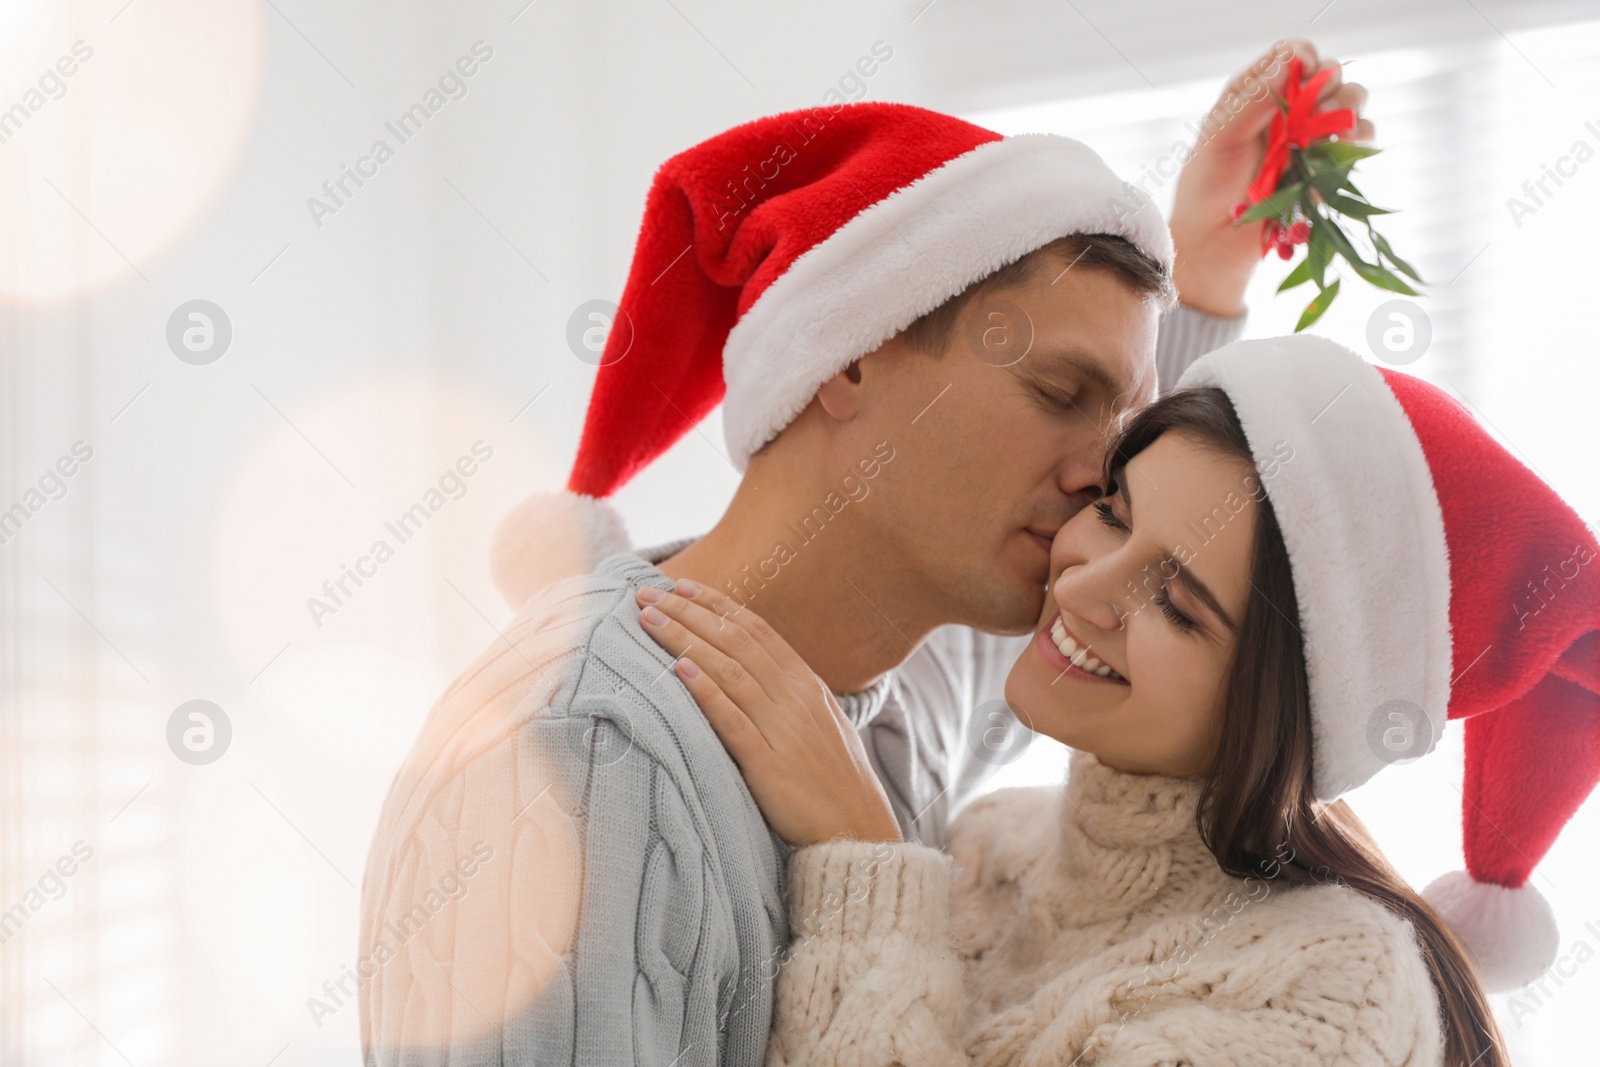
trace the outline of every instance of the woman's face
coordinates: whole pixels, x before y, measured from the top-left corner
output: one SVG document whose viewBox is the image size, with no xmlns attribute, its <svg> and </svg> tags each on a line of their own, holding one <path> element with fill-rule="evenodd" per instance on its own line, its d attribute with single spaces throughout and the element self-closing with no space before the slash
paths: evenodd
<svg viewBox="0 0 1600 1067">
<path fill-rule="evenodd" d="M 1260 484 L 1251 465 L 1200 446 L 1180 432 L 1167 432 L 1129 462 L 1108 496 L 1073 517 L 1053 539 L 1050 588 L 1036 636 L 1012 668 L 1005 689 L 1006 700 L 1024 724 L 1071 747 L 1092 752 L 1106 765 L 1129 772 L 1187 776 L 1205 773 L 1214 750 L 1221 717 L 1224 680 L 1250 590 L 1249 575 Z"/>
</svg>

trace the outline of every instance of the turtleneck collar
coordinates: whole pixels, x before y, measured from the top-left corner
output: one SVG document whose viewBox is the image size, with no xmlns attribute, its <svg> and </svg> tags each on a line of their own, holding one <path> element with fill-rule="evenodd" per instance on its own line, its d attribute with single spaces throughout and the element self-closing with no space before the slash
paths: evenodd
<svg viewBox="0 0 1600 1067">
<path fill-rule="evenodd" d="M 1197 892 L 1230 884 L 1200 835 L 1194 818 L 1205 779 L 1127 773 L 1105 765 L 1091 752 L 1071 750 L 1061 809 L 1061 864 L 1077 890 L 1073 895 L 1075 925 L 1142 910 L 1158 913 L 1166 906 L 1180 907 Z"/>
<path fill-rule="evenodd" d="M 864 689 L 851 693 L 833 693 L 836 701 L 854 726 L 860 728 L 872 720 L 883 707 L 892 684 L 893 678 L 891 673 L 886 672 L 878 677 Z"/>
</svg>

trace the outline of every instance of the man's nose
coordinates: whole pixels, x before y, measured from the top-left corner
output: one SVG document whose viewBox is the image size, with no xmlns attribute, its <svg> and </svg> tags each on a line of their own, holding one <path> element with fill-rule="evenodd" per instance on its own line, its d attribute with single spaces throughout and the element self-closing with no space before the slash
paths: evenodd
<svg viewBox="0 0 1600 1067">
<path fill-rule="evenodd" d="M 1102 495 L 1103 461 L 1105 441 L 1096 435 L 1092 440 L 1078 441 L 1064 454 L 1057 473 L 1058 488 L 1068 496 L 1090 503 Z"/>
</svg>

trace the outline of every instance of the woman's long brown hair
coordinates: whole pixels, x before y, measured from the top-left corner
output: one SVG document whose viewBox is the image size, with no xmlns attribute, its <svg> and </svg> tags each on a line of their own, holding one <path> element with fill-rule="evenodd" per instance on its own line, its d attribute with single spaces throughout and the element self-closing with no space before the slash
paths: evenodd
<svg viewBox="0 0 1600 1067">
<path fill-rule="evenodd" d="M 1309 683 L 1290 559 L 1267 490 L 1258 493 L 1251 574 L 1253 589 L 1238 631 L 1236 652 L 1225 680 L 1224 706 L 1216 749 L 1196 811 L 1200 833 L 1222 869 L 1233 876 L 1283 879 L 1292 884 L 1344 884 L 1368 896 L 1411 924 L 1432 978 L 1442 1012 L 1446 1067 L 1510 1067 L 1510 1060 L 1482 984 L 1462 945 L 1439 916 L 1387 861 L 1360 820 L 1342 800 L 1326 805 L 1315 799 L 1312 784 L 1312 725 Z M 1175 391 L 1131 417 L 1106 456 L 1106 484 L 1119 477 L 1128 461 L 1167 432 L 1179 433 L 1196 444 L 1254 467 L 1252 451 L 1226 393 L 1210 387 Z"/>
</svg>

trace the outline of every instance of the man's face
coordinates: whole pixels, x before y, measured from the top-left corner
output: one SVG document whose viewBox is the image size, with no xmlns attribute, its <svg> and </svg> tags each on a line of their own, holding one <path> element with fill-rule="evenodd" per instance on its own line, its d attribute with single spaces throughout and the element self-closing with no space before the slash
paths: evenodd
<svg viewBox="0 0 1600 1067">
<path fill-rule="evenodd" d="M 1155 396 L 1154 354 L 1159 314 L 1151 300 L 1109 269 L 1066 269 L 1067 263 L 1048 260 L 1025 283 L 976 294 L 963 308 L 940 356 L 931 356 L 898 337 L 861 361 L 863 372 L 883 375 L 885 402 L 875 406 L 867 431 L 895 447 L 895 460 L 875 487 L 876 505 L 862 511 L 884 553 L 883 563 L 915 585 L 914 601 L 932 624 L 959 622 L 990 632 L 1025 633 L 1039 617 L 1049 572 L 1051 541 L 1065 522 L 1100 495 L 1101 457 L 1121 417 Z"/>
</svg>

